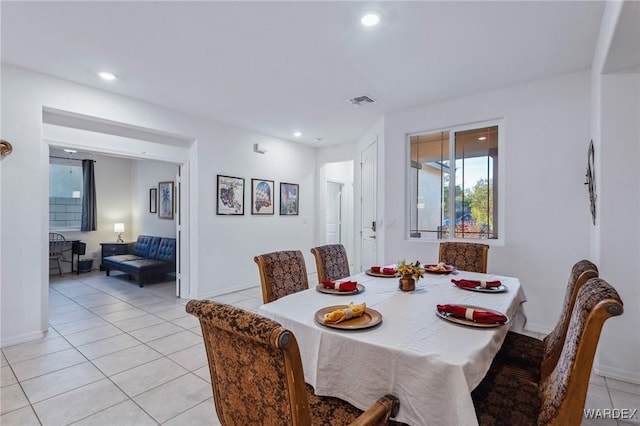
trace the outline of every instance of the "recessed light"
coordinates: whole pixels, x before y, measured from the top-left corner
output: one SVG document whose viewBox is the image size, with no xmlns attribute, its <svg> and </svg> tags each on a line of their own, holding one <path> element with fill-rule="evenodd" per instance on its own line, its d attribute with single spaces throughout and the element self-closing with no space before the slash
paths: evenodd
<svg viewBox="0 0 640 426">
<path fill-rule="evenodd" d="M 368 12 L 361 17 L 361 24 L 364 26 L 368 27 L 372 27 L 376 25 L 380 22 L 381 18 L 380 13 L 376 12 L 371 11 L 373 12 Z"/>
<path fill-rule="evenodd" d="M 487 139 L 487 137 L 485 136 L 481 136 L 483 137 L 479 137 L 478 140 L 482 141 Z"/>
<path fill-rule="evenodd" d="M 63 150 L 69 154 L 72 154 L 77 153 L 77 150 L 71 149 L 65 149 Z"/>
<path fill-rule="evenodd" d="M 297 131 L 293 133 L 293 136 L 296 137 L 301 137 L 302 135 L 302 133 L 298 131 Z"/>
<path fill-rule="evenodd" d="M 109 72 L 100 72 L 99 75 L 102 79 L 109 81 L 115 80 L 118 77 L 114 74 Z"/>
</svg>

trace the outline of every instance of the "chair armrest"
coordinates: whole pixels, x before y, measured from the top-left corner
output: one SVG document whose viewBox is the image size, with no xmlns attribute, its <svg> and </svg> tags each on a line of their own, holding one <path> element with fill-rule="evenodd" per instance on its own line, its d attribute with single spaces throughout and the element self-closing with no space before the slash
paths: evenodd
<svg viewBox="0 0 640 426">
<path fill-rule="evenodd" d="M 400 403 L 398 399 L 392 395 L 386 395 L 379 399 L 369 408 L 350 424 L 350 426 L 364 426 L 371 425 L 388 424 L 389 418 L 397 415 Z"/>
</svg>

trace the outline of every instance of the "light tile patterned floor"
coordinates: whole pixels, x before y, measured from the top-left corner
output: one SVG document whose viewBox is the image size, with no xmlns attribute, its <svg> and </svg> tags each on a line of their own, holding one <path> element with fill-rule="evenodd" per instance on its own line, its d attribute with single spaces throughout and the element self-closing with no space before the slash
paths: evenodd
<svg viewBox="0 0 640 426">
<path fill-rule="evenodd" d="M 215 412 L 206 357 L 197 320 L 185 312 L 184 306 L 187 301 L 175 298 L 175 282 L 152 284 L 142 288 L 121 276 L 104 277 L 104 273 L 93 272 L 84 274 L 50 278 L 50 328 L 47 338 L 2 349 L 0 384 L 1 426 L 56 425 L 101 425 L 135 426 L 153 425 L 180 426 L 219 425 Z M 591 380 L 586 407 L 591 408 L 640 408 L 640 386 L 595 376 Z M 219 301 L 255 311 L 262 302 L 260 287 L 214 298 Z M 583 420 L 582 425 L 627 425 L 615 420 Z M 640 424 L 637 418 L 632 424 Z"/>
</svg>

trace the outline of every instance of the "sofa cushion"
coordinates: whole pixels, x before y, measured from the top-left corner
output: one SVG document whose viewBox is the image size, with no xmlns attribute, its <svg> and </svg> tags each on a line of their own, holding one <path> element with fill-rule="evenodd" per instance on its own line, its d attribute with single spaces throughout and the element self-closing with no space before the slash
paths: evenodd
<svg viewBox="0 0 640 426">
<path fill-rule="evenodd" d="M 129 272 L 132 270 L 143 271 L 162 270 L 169 271 L 173 271 L 175 268 L 174 264 L 166 262 L 161 260 L 153 259 L 140 259 L 121 263 L 121 269 L 125 272 Z"/>
<path fill-rule="evenodd" d="M 159 243 L 156 255 L 151 258 L 166 262 L 175 263 L 176 259 L 176 238 L 162 238 Z"/>
<path fill-rule="evenodd" d="M 149 236 L 143 235 L 139 235 L 133 249 L 133 254 L 142 258 L 155 258 L 160 241 L 160 237 Z"/>
<path fill-rule="evenodd" d="M 143 259 L 143 257 L 131 254 L 125 254 L 123 255 L 117 255 L 105 257 L 102 261 L 104 263 L 120 263 L 129 261 L 134 260 Z"/>
</svg>

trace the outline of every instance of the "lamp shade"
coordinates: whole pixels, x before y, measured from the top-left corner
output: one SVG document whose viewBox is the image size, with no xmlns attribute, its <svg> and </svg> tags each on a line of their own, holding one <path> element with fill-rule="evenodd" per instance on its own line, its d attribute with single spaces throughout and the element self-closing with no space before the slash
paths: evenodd
<svg viewBox="0 0 640 426">
<path fill-rule="evenodd" d="M 125 232 L 124 231 L 124 223 L 115 223 L 114 226 L 114 232 L 119 233 Z"/>
</svg>

